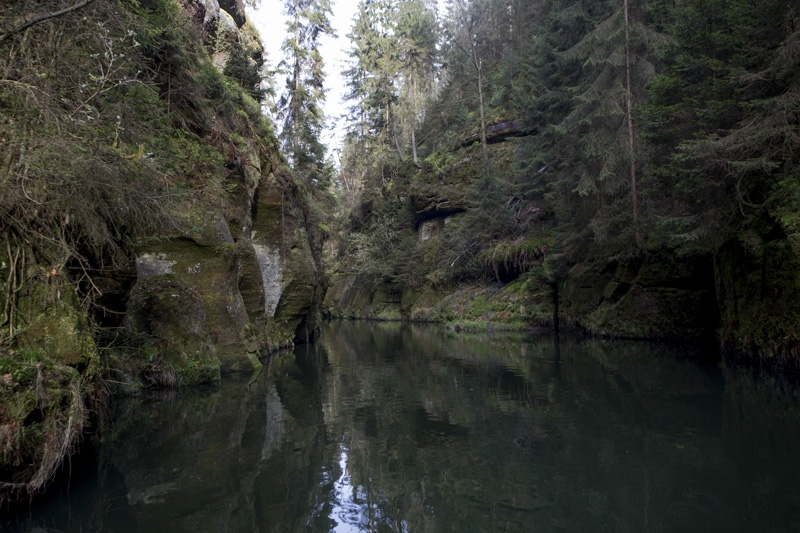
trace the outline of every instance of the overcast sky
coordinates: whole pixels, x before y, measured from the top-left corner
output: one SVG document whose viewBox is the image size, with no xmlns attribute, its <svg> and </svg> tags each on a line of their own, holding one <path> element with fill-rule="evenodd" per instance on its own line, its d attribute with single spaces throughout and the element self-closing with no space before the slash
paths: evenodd
<svg viewBox="0 0 800 533">
<path fill-rule="evenodd" d="M 333 14 L 331 22 L 338 38 L 323 37 L 321 49 L 325 63 L 327 96 L 324 108 L 327 119 L 328 128 L 323 136 L 322 142 L 327 145 L 330 153 L 340 146 L 344 136 L 343 131 L 344 125 L 341 120 L 336 123 L 347 107 L 343 100 L 346 88 L 340 71 L 344 70 L 350 43 L 346 36 L 350 32 L 357 10 L 359 0 L 331 0 Z M 283 13 L 284 0 L 261 0 L 259 7 L 255 10 L 248 8 L 248 17 L 257 27 L 268 55 L 268 60 L 271 68 L 275 68 L 282 59 L 282 53 L 280 49 L 286 34 L 286 18 Z M 285 76 L 276 76 L 276 92 L 280 95 L 285 87 Z M 442 13 L 444 0 L 438 0 L 439 10 Z"/>
</svg>

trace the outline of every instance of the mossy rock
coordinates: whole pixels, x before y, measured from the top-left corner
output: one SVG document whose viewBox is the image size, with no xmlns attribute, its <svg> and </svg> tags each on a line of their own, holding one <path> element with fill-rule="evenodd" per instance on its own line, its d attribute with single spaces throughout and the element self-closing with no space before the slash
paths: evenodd
<svg viewBox="0 0 800 533">
<path fill-rule="evenodd" d="M 232 242 L 224 242 L 211 246 L 205 246 L 186 238 L 171 238 L 142 246 L 136 263 L 140 278 L 132 292 L 131 300 L 132 310 L 136 314 L 134 297 L 140 300 L 147 297 L 149 291 L 156 291 L 153 295 L 166 307 L 161 318 L 177 328 L 165 341 L 169 344 L 181 344 L 179 331 L 184 331 L 186 335 L 192 335 L 190 327 L 198 327 L 194 322 L 201 311 L 205 322 L 204 329 L 215 347 L 224 371 L 250 367 L 246 355 L 246 343 L 245 326 L 250 322 L 239 289 L 239 274 L 236 247 Z M 172 316 L 177 310 L 159 287 L 180 286 L 177 299 L 190 297 L 197 300 L 185 304 L 191 306 L 190 316 L 183 319 Z M 150 336 L 160 334 L 146 330 Z M 159 270 L 153 266 L 156 262 L 161 265 Z M 140 324 L 135 316 L 133 324 Z M 192 342 L 190 338 L 183 342 Z"/>
<path fill-rule="evenodd" d="M 452 292 L 442 287 L 433 287 L 427 286 L 420 289 L 406 289 L 403 293 L 401 301 L 401 309 L 406 310 L 405 314 L 412 320 L 419 321 L 440 321 L 441 317 L 435 310 L 438 303 Z"/>
<path fill-rule="evenodd" d="M 709 335 L 716 325 L 717 312 L 713 293 L 708 290 L 713 280 L 710 260 L 706 258 L 678 258 L 662 255 L 646 257 L 633 257 L 622 260 L 577 264 L 570 270 L 562 287 L 563 316 L 568 324 L 575 324 L 594 334 L 622 337 L 652 339 L 684 339 Z"/>
<path fill-rule="evenodd" d="M 594 310 L 604 299 L 607 285 L 614 280 L 616 265 L 603 262 L 580 263 L 571 268 L 562 284 L 560 293 L 564 308 L 564 312 L 569 315 L 581 316 Z"/>
<path fill-rule="evenodd" d="M 497 284 L 466 287 L 452 293 L 439 301 L 427 315 L 439 318 L 455 328 L 472 331 L 497 330 L 524 330 L 533 327 L 552 327 L 553 310 L 552 303 L 552 293 L 547 289 L 539 286 L 539 282 L 529 277 L 524 277 L 503 286 Z"/>
<path fill-rule="evenodd" d="M 479 144 L 449 152 L 438 152 L 426 159 L 425 171 L 417 174 L 411 183 L 409 191 L 418 220 L 443 217 L 469 209 L 468 192 L 483 173 L 483 155 Z M 491 172 L 503 175 L 510 175 L 514 157 L 514 143 L 499 143 L 487 146 L 491 163 Z"/>
<path fill-rule="evenodd" d="M 18 351 L 6 351 L 0 355 L 0 447 L 4 451 L 0 456 L 0 477 L 4 482 L 0 487 L 0 503 L 24 494 L 31 494 L 41 489 L 49 480 L 71 451 L 78 440 L 88 419 L 89 411 L 85 403 L 86 389 L 84 378 L 75 368 L 62 364 L 47 357 L 47 353 L 39 350 L 26 349 Z"/>
<path fill-rule="evenodd" d="M 77 442 L 90 415 L 85 402 L 100 373 L 100 358 L 84 312 L 72 285 L 66 282 L 63 272 L 52 268 L 47 275 L 34 275 L 30 277 L 23 297 L 19 298 L 17 310 L 25 327 L 17 332 L 13 346 L 0 346 L 0 450 L 0 478 L 6 483 L 0 484 L 0 502 L 36 492 L 47 483 Z"/>
<path fill-rule="evenodd" d="M 323 306 L 327 314 L 344 318 L 360 318 L 365 316 L 367 309 L 372 305 L 372 287 L 366 279 L 360 276 L 348 276 L 341 273 L 333 276 L 323 302 Z"/>
<path fill-rule="evenodd" d="M 303 340 L 311 335 L 307 326 L 314 320 L 309 320 L 309 315 L 314 314 L 321 298 L 319 294 L 321 277 L 311 245 L 311 236 L 306 228 L 306 223 L 302 200 L 294 192 L 290 177 L 283 173 L 272 173 L 261 179 L 253 223 L 252 240 L 253 245 L 269 251 L 273 257 L 278 279 L 271 280 L 274 285 L 272 292 L 264 289 L 265 297 L 271 300 L 265 307 L 265 317 L 293 331 L 298 339 Z M 248 300 L 251 307 L 256 298 L 250 294 Z"/>
<path fill-rule="evenodd" d="M 215 344 L 208 324 L 205 307 L 200 295 L 194 290 L 183 283 L 174 275 L 167 274 L 140 280 L 134 288 L 130 299 L 126 324 L 133 337 L 142 340 L 140 355 L 147 369 L 144 378 L 152 380 L 153 384 L 165 386 L 211 382 L 219 380 L 220 362 L 215 352 Z"/>
<path fill-rule="evenodd" d="M 25 318 L 25 328 L 16 335 L 15 342 L 19 348 L 40 351 L 46 355 L 48 359 L 57 363 L 85 370 L 97 359 L 97 349 L 89 327 L 85 311 L 81 308 L 73 286 L 63 281 L 63 275 L 55 274 L 43 281 L 39 278 L 34 279 L 32 288 L 27 294 L 19 299 L 18 310 Z M 53 297 L 55 289 L 57 296 Z"/>
</svg>

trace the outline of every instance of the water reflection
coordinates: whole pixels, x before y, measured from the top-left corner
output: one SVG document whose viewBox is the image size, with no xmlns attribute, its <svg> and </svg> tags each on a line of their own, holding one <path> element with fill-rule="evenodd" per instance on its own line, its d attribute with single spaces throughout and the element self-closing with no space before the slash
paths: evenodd
<svg viewBox="0 0 800 533">
<path fill-rule="evenodd" d="M 342 443 L 338 460 L 339 474 L 338 478 L 331 484 L 329 472 L 323 472 L 323 483 L 320 487 L 324 495 L 326 487 L 329 492 L 313 513 L 312 518 L 307 524 L 311 530 L 316 530 L 314 516 L 328 516 L 328 527 L 321 530 L 326 531 L 343 532 L 362 531 L 375 531 L 378 525 L 383 522 L 380 510 L 370 499 L 368 491 L 362 486 L 354 486 L 348 468 L 348 450 Z"/>
<path fill-rule="evenodd" d="M 6 527 L 11 531 L 170 531 L 315 532 L 552 531 L 797 530 L 800 526 L 800 468 L 794 457 L 800 443 L 800 413 L 797 390 L 779 381 L 753 377 L 749 372 L 692 359 L 685 347 L 548 337 L 533 339 L 451 335 L 437 328 L 390 324 L 332 324 L 319 343 L 276 358 L 256 380 L 230 378 L 214 391 L 183 391 L 173 398 L 148 397 L 116 403 L 92 469 L 75 478 L 68 489 L 45 500 Z"/>
</svg>

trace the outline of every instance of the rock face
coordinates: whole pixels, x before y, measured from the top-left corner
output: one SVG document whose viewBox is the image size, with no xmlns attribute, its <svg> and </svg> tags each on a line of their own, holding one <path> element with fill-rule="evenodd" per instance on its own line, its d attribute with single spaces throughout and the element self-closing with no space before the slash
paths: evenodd
<svg viewBox="0 0 800 533">
<path fill-rule="evenodd" d="M 193 372 L 197 365 L 217 365 L 223 372 L 250 368 L 248 353 L 313 337 L 315 325 L 314 313 L 321 288 L 317 264 L 303 216 L 303 209 L 287 175 L 268 172 L 251 191 L 248 187 L 216 211 L 207 206 L 196 206 L 181 220 L 178 213 L 174 216 L 178 230 L 142 242 L 137 248 L 136 268 L 138 277 L 131 294 L 126 323 L 129 332 L 154 347 L 156 353 L 179 372 L 184 381 L 204 381 L 214 377 L 213 371 Z"/>
<path fill-rule="evenodd" d="M 227 20 L 231 21 L 235 28 L 241 28 L 246 22 L 246 17 L 243 0 L 178 0 L 188 18 L 193 21 L 203 37 L 207 37 L 214 34 L 216 24 L 227 24 Z M 220 20 L 221 15 L 224 19 Z"/>
<path fill-rule="evenodd" d="M 258 91 L 208 61 L 216 53 L 213 36 L 227 37 L 233 51 L 256 63 L 263 53 L 243 17 L 242 3 L 211 0 L 178 0 L 184 11 L 176 10 L 174 0 L 147 0 L 140 3 L 96 2 L 90 8 L 30 28 L 31 41 L 41 42 L 56 30 L 65 36 L 60 52 L 66 57 L 100 57 L 113 40 L 116 57 L 125 57 L 125 75 L 139 71 L 142 83 L 111 85 L 92 103 L 97 114 L 73 123 L 80 136 L 49 127 L 65 121 L 74 100 L 84 102 L 87 83 L 96 81 L 94 60 L 83 63 L 55 89 L 42 89 L 57 75 L 36 77 L 40 93 L 47 93 L 52 114 L 30 114 L 23 105 L 13 107 L 8 123 L 26 132 L 41 126 L 51 131 L 32 145 L 14 133 L 7 161 L 15 157 L 39 164 L 24 169 L 31 187 L 20 193 L 19 211 L 9 214 L 0 225 L 3 247 L 0 265 L 0 414 L 0 505 L 41 490 L 68 455 L 107 394 L 135 392 L 146 386 L 170 387 L 218 381 L 222 372 L 259 367 L 258 355 L 314 336 L 318 304 L 324 289 L 318 264 L 323 234 L 307 220 L 312 196 L 288 173 L 270 122 L 261 111 Z M 33 72 L 49 62 L 47 54 L 30 48 L 17 63 Z M 51 180 L 67 167 L 73 180 Z M 84 144 L 84 134 L 93 141 L 89 150 L 71 148 Z M 155 47 L 140 44 L 154 35 Z M 53 186 L 54 182 L 70 184 L 65 190 Z M 116 123 L 116 134 L 105 125 Z"/>
<path fill-rule="evenodd" d="M 168 383 L 176 377 L 182 384 L 217 380 L 220 372 L 252 368 L 253 355 L 315 336 L 317 309 L 323 288 L 317 250 L 322 240 L 306 221 L 309 200 L 287 172 L 281 169 L 282 162 L 271 132 L 252 127 L 254 119 L 234 135 L 228 133 L 234 120 L 215 115 L 205 117 L 202 142 L 215 147 L 226 160 L 212 175 L 190 178 L 203 185 L 193 195 L 170 206 L 169 223 L 153 234 L 142 236 L 134 243 L 136 275 L 123 323 L 128 336 Z M 204 49 L 220 73 L 224 70 L 234 46 L 242 46 L 252 53 L 259 53 L 261 44 L 244 19 L 244 7 L 241 0 L 180 0 L 185 12 L 204 42 Z M 240 111 L 237 120 L 248 113 L 261 114 L 257 102 L 246 103 L 252 111 Z"/>
<path fill-rule="evenodd" d="M 652 256 L 645 258 L 632 258 L 627 260 L 581 263 L 571 268 L 561 284 L 562 319 L 566 326 L 577 326 L 596 334 L 619 337 L 680 340 L 708 335 L 716 327 L 718 314 L 713 286 L 713 268 L 710 260 L 700 261 L 678 260 L 673 257 Z"/>
<path fill-rule="evenodd" d="M 243 0 L 219 0 L 219 7 L 230 15 L 236 23 L 238 27 L 242 27 L 246 21 L 245 9 Z"/>
</svg>

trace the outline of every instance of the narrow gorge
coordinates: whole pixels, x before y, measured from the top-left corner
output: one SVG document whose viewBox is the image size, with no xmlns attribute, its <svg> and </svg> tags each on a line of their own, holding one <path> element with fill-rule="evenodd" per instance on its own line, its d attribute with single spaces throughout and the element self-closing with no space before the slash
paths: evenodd
<svg viewBox="0 0 800 533">
<path fill-rule="evenodd" d="M 0 502 L 9 507 L 42 491 L 82 443 L 92 442 L 107 404 L 149 390 L 217 386 L 227 376 L 248 374 L 279 408 L 281 396 L 258 372 L 286 368 L 299 375 L 287 349 L 315 342 L 325 319 L 442 323 L 449 332 L 545 334 L 563 332 L 595 338 L 710 345 L 714 360 L 766 371 L 777 390 L 796 380 L 800 366 L 800 76 L 800 32 L 795 26 L 798 0 L 731 1 L 589 0 L 358 1 L 347 38 L 346 99 L 341 116 L 325 118 L 326 72 L 319 38 L 336 34 L 329 18 L 335 8 L 326 0 L 286 2 L 227 0 L 45 0 L 13 2 L 0 10 Z M 282 11 L 288 20 L 283 48 L 266 50 L 250 16 L 253 9 Z M 322 142 L 334 120 L 340 132 Z M 420 414 L 418 425 L 441 423 Z"/>
</svg>

